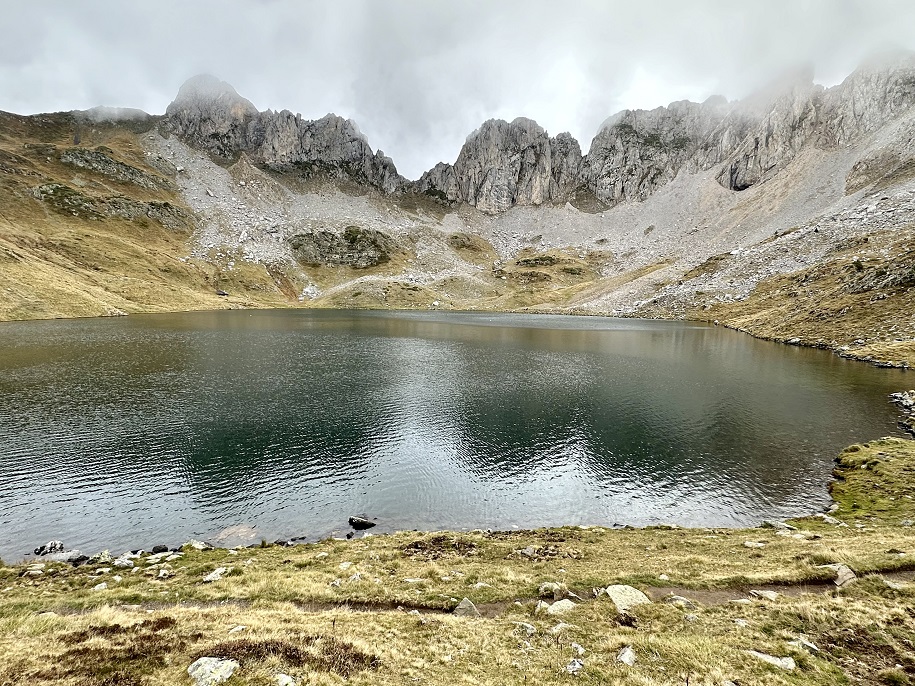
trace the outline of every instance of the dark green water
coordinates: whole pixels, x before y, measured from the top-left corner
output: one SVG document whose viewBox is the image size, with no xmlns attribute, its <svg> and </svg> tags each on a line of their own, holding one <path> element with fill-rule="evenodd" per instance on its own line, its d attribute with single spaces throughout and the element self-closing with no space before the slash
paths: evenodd
<svg viewBox="0 0 915 686">
<path fill-rule="evenodd" d="M 742 525 L 819 510 L 827 503 L 826 489 L 834 455 L 848 443 L 895 433 L 896 413 L 886 394 L 912 385 L 906 373 L 847 362 L 824 352 L 766 343 L 720 328 L 683 323 L 549 316 L 283 310 L 147 315 L 120 318 L 0 324 L 0 556 L 14 560 L 52 537 L 88 552 L 180 543 L 191 536 L 231 544 L 305 536 L 311 539 L 348 531 L 347 516 L 363 512 L 379 519 L 379 530 L 537 527 L 564 524 L 621 524 Z"/>
</svg>

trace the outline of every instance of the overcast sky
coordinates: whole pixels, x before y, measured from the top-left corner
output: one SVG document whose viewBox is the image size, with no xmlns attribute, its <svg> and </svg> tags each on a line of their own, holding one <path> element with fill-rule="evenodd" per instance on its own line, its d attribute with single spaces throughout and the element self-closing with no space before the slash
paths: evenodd
<svg viewBox="0 0 915 686">
<path fill-rule="evenodd" d="M 680 99 L 701 100 L 717 92 L 731 99 L 743 97 L 789 69 L 812 64 L 818 83 L 837 84 L 871 52 L 896 48 L 915 49 L 915 0 L 768 0 L 750 3 L 721 0 L 542 1 L 330 0 L 158 0 L 150 4 L 118 0 L 0 0 L 0 110 L 28 113 L 89 108 L 98 105 L 135 107 L 162 114 L 184 80 L 204 71 L 229 82 L 260 109 L 288 109 L 314 119 L 331 112 L 354 119 L 374 149 L 383 148 L 406 177 L 415 178 L 439 161 L 454 161 L 466 136 L 487 118 L 531 117 L 553 134 L 569 130 L 586 149 L 603 119 L 623 108 L 653 108 Z"/>
</svg>

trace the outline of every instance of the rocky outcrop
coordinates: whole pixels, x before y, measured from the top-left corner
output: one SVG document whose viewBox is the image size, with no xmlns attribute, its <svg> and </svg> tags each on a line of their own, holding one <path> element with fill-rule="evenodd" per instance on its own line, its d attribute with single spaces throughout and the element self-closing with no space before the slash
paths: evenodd
<svg viewBox="0 0 915 686">
<path fill-rule="evenodd" d="M 503 120 L 489 120 L 468 137 L 454 165 L 440 163 L 422 176 L 416 185 L 419 191 L 450 202 L 465 202 L 487 213 L 502 212 L 515 205 L 539 205 L 547 202 L 566 199 L 570 191 L 580 184 L 581 151 L 577 141 L 566 132 L 552 139 L 545 130 L 530 119 L 518 118 L 510 123 Z"/>
<path fill-rule="evenodd" d="M 397 193 L 404 183 L 392 161 L 380 151 L 374 152 L 353 122 L 332 114 L 315 121 L 306 120 L 285 110 L 280 112 L 259 112 L 253 104 L 239 95 L 230 85 L 211 76 L 196 76 L 186 82 L 166 111 L 165 128 L 196 148 L 204 150 L 220 160 L 234 160 L 243 152 L 256 163 L 278 171 L 295 171 L 308 178 L 332 178 L 375 187 L 386 193 Z"/>
<path fill-rule="evenodd" d="M 387 235 L 380 231 L 349 226 L 340 234 L 329 231 L 319 231 L 300 233 L 290 238 L 289 243 L 295 257 L 302 264 L 312 266 L 344 266 L 360 269 L 376 266 L 388 262 L 393 255 L 404 250 L 403 246 Z"/>
<path fill-rule="evenodd" d="M 593 141 L 582 168 L 582 179 L 602 202 L 612 204 L 624 200 L 643 200 L 657 189 L 675 178 L 682 168 L 691 173 L 706 169 L 721 161 L 722 157 L 730 152 L 743 136 L 748 120 L 723 98 L 717 95 L 700 104 L 682 100 L 653 110 L 626 110 L 613 116 L 605 122 Z"/>
</svg>

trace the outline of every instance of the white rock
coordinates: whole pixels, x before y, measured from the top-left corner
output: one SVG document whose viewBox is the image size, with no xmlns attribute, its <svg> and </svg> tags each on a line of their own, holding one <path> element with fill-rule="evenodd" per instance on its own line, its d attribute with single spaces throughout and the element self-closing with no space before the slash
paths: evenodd
<svg viewBox="0 0 915 686">
<path fill-rule="evenodd" d="M 562 615 L 574 610 L 578 605 L 569 599 L 563 599 L 555 602 L 546 608 L 546 614 L 554 616 Z"/>
<path fill-rule="evenodd" d="M 574 658 L 566 665 L 565 670 L 566 672 L 572 675 L 576 675 L 583 669 L 584 665 L 583 661 L 578 658 Z"/>
<path fill-rule="evenodd" d="M 228 633 L 231 634 L 239 633 L 247 629 L 247 625 L 238 625 L 229 629 Z"/>
<path fill-rule="evenodd" d="M 213 549 L 211 545 L 207 543 L 193 539 L 190 539 L 181 546 L 182 548 L 187 547 L 197 550 L 208 550 Z"/>
<path fill-rule="evenodd" d="M 231 569 L 226 567 L 217 567 L 214 571 L 204 576 L 203 581 L 209 583 L 221 580 Z"/>
<path fill-rule="evenodd" d="M 764 542 L 748 541 L 744 541 L 743 546 L 749 548 L 761 548 L 765 547 L 766 543 Z"/>
<path fill-rule="evenodd" d="M 639 605 L 650 604 L 651 600 L 642 592 L 635 588 L 627 585 L 610 585 L 605 588 L 603 593 L 610 597 L 619 612 L 626 612 L 631 608 Z"/>
<path fill-rule="evenodd" d="M 282 673 L 279 673 L 274 676 L 274 680 L 277 686 L 295 686 L 296 682 L 294 678 L 286 674 Z"/>
<path fill-rule="evenodd" d="M 188 667 L 187 673 L 194 679 L 196 686 L 214 686 L 228 680 L 239 666 L 239 663 L 233 660 L 222 659 L 214 657 L 201 657 Z"/>
<path fill-rule="evenodd" d="M 95 591 L 100 591 L 105 590 L 109 587 L 108 586 L 106 582 L 103 582 L 96 585 L 91 589 Z"/>
<path fill-rule="evenodd" d="M 636 659 L 636 655 L 632 647 L 633 646 L 626 646 L 620 650 L 616 657 L 616 661 L 625 664 L 630 667 L 634 666 Z"/>
<path fill-rule="evenodd" d="M 754 596 L 754 597 L 771 601 L 775 601 L 779 598 L 779 594 L 777 592 L 769 590 L 751 590 L 750 595 Z"/>
<path fill-rule="evenodd" d="M 777 657 L 756 651 L 752 650 L 748 650 L 747 653 L 761 660 L 786 671 L 794 671 L 796 664 L 792 657 Z"/>
</svg>

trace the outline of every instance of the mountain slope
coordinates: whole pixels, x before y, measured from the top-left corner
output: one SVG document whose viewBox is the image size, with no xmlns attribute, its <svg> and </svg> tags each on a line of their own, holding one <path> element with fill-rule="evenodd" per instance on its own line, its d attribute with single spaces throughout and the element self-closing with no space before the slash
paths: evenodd
<svg viewBox="0 0 915 686">
<path fill-rule="evenodd" d="M 915 58 L 907 54 L 865 64 L 839 85 L 825 90 L 800 73 L 744 101 L 681 102 L 649 111 L 624 111 L 607 119 L 585 154 L 569 134 L 550 135 L 532 120 L 488 121 L 470 135 L 454 164 L 441 163 L 414 182 L 402 178 L 385 154 L 373 150 L 354 124 L 333 114 L 312 122 L 286 112 L 263 112 L 213 76 L 187 81 L 162 117 L 110 110 L 0 118 L 0 272 L 4 294 L 0 316 L 7 319 L 236 306 L 413 307 L 505 309 L 719 319 L 757 334 L 839 349 L 862 339 L 845 353 L 915 365 L 910 270 L 915 161 Z M 831 310 L 820 302 L 826 295 L 844 304 Z M 873 274 L 850 285 L 844 273 Z M 816 284 L 800 291 L 790 283 Z"/>
</svg>

